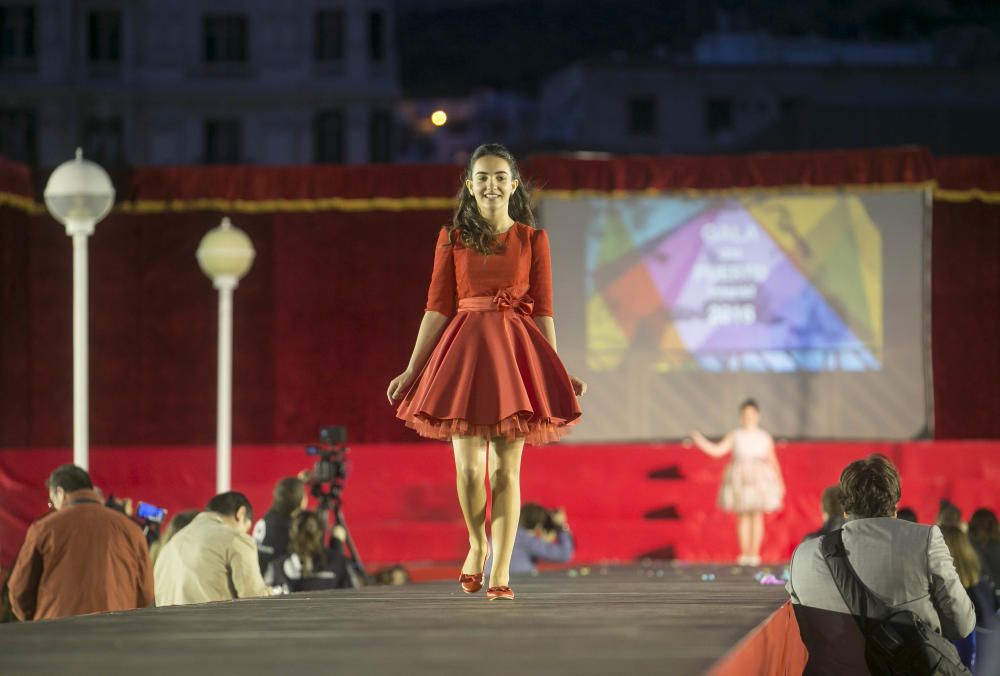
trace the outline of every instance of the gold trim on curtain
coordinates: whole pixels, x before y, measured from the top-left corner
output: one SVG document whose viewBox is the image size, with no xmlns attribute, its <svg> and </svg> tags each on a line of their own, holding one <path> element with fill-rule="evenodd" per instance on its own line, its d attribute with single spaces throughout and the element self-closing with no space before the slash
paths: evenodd
<svg viewBox="0 0 1000 676">
<path fill-rule="evenodd" d="M 121 202 L 113 208 L 115 213 L 134 214 L 204 211 L 251 214 L 341 211 L 345 212 L 451 210 L 454 206 L 454 196 L 436 197 L 392 197 L 350 198 L 332 197 L 309 199 L 276 199 L 258 200 L 207 198 L 180 200 L 138 200 Z M 990 191 L 977 188 L 961 190 L 945 189 L 938 186 L 935 180 L 913 183 L 853 184 L 823 186 L 805 185 L 792 185 L 711 189 L 687 189 L 671 190 L 651 189 L 634 191 L 622 190 L 535 190 L 535 196 L 562 199 L 581 197 L 634 197 L 668 195 L 695 197 L 711 197 L 788 192 L 828 193 L 850 191 L 894 191 L 912 189 L 933 189 L 934 200 L 942 202 L 963 202 L 980 201 L 988 203 L 1000 203 L 1000 191 Z M 0 191 L 0 206 L 8 206 L 35 216 L 46 213 L 44 205 L 29 197 Z"/>
</svg>

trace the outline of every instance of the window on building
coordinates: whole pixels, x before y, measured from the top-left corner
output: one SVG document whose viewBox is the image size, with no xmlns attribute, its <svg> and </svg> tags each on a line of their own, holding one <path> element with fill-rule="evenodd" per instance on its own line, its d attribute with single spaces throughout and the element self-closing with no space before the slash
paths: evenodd
<svg viewBox="0 0 1000 676">
<path fill-rule="evenodd" d="M 36 54 L 36 15 L 34 6 L 0 6 L 0 66 L 7 68 L 22 68 L 34 65 Z"/>
<path fill-rule="evenodd" d="M 390 162 L 392 158 L 392 118 L 390 112 L 383 110 L 377 110 L 372 113 L 370 124 L 370 161 L 379 163 L 384 162 Z"/>
<path fill-rule="evenodd" d="M 238 120 L 230 119 L 211 119 L 205 121 L 204 132 L 204 163 L 209 164 L 236 164 L 242 161 L 241 125 Z"/>
<path fill-rule="evenodd" d="M 657 109 L 655 97 L 649 96 L 643 96 L 641 97 L 634 97 L 629 100 L 629 107 L 628 128 L 630 133 L 635 134 L 651 134 L 656 132 L 656 115 Z"/>
<path fill-rule="evenodd" d="M 315 160 L 319 163 L 344 163 L 346 154 L 345 147 L 346 134 L 344 113 L 340 110 L 322 111 L 317 116 L 315 122 Z"/>
<path fill-rule="evenodd" d="M 204 16 L 203 25 L 203 56 L 205 61 L 209 63 L 246 63 L 248 59 L 248 21 L 246 16 L 231 14 L 213 14 Z"/>
<path fill-rule="evenodd" d="M 710 133 L 716 133 L 726 131 L 731 129 L 733 125 L 733 108 L 732 101 L 727 98 L 710 98 L 705 101 L 705 109 L 704 113 L 705 125 L 705 129 Z"/>
<path fill-rule="evenodd" d="M 368 17 L 369 56 L 371 60 L 375 62 L 382 62 L 385 58 L 385 22 L 384 13 L 380 11 L 370 11 Z"/>
<path fill-rule="evenodd" d="M 93 118 L 86 120 L 84 125 L 82 146 L 86 156 L 99 164 L 107 166 L 122 166 L 125 162 L 123 127 L 122 119 L 117 117 L 109 118 Z"/>
<path fill-rule="evenodd" d="M 119 64 L 121 60 L 122 44 L 122 15 L 120 11 L 115 10 L 89 11 L 88 18 L 88 58 L 91 63 L 108 64 Z"/>
<path fill-rule="evenodd" d="M 19 110 L 0 110 L 0 155 L 4 156 L 18 162 L 33 166 L 37 165 L 37 117 L 33 111 Z"/>
<path fill-rule="evenodd" d="M 346 27 L 345 12 L 341 10 L 326 10 L 317 12 L 315 24 L 315 59 L 320 62 L 331 62 L 342 61 L 345 55 Z"/>
</svg>

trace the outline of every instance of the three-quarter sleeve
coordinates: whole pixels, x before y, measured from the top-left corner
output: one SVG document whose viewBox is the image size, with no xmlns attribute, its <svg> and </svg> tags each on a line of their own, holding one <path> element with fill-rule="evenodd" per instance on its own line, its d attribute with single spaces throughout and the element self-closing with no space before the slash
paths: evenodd
<svg viewBox="0 0 1000 676">
<path fill-rule="evenodd" d="M 450 316 L 455 313 L 457 287 L 453 251 L 451 244 L 451 233 L 446 226 L 441 228 L 437 241 L 431 280 L 429 287 L 426 310 L 438 312 L 446 316 Z"/>
<path fill-rule="evenodd" d="M 529 294 L 534 302 L 533 316 L 553 316 L 551 266 L 549 242 L 546 231 L 540 229 L 533 231 L 531 239 L 531 268 L 529 278 Z"/>
</svg>

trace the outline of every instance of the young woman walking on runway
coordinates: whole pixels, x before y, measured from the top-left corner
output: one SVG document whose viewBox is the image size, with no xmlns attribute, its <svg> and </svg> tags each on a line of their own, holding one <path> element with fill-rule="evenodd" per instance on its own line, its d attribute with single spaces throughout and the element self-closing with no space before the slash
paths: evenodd
<svg viewBox="0 0 1000 676">
<path fill-rule="evenodd" d="M 489 554 L 486 527 L 486 474 L 488 466 L 492 498 L 492 540 L 494 553 L 487 599 L 514 599 L 509 583 L 509 565 L 520 513 L 519 470 L 524 443 L 541 444 L 557 441 L 582 414 L 577 399 L 587 388 L 583 382 L 568 375 L 556 352 L 549 245 L 546 231 L 535 229 L 528 196 L 513 155 L 501 145 L 491 144 L 478 147 L 470 158 L 451 225 L 442 228 L 438 237 L 427 304 L 407 370 L 392 380 L 387 391 L 390 404 L 402 399 L 396 415 L 423 437 L 451 441 L 455 457 L 459 503 L 468 529 L 470 546 L 459 580 L 466 594 L 481 590 L 485 563 Z"/>
<path fill-rule="evenodd" d="M 713 443 L 696 430 L 689 435 L 697 447 L 712 457 L 721 457 L 731 452 L 734 458 L 726 468 L 718 497 L 719 507 L 725 511 L 736 513 L 738 518 L 737 530 L 740 552 L 737 564 L 752 566 L 761 564 L 760 553 L 764 532 L 763 514 L 781 509 L 785 487 L 777 460 L 771 435 L 759 426 L 760 414 L 758 404 L 749 398 L 740 405 L 740 427 L 730 432 L 718 443 Z"/>
</svg>

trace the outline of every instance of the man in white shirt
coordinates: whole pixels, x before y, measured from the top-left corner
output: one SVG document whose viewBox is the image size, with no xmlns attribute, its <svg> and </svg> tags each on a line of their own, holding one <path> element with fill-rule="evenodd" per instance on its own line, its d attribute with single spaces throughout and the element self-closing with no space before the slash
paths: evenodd
<svg viewBox="0 0 1000 676">
<path fill-rule="evenodd" d="M 155 601 L 157 606 L 192 604 L 251 597 L 268 596 L 270 591 L 263 581 L 258 564 L 256 543 L 247 533 L 252 523 L 252 508 L 246 496 L 236 491 L 216 495 L 208 504 L 205 511 L 199 515 L 164 546 L 157 559 L 154 570 Z"/>
</svg>

